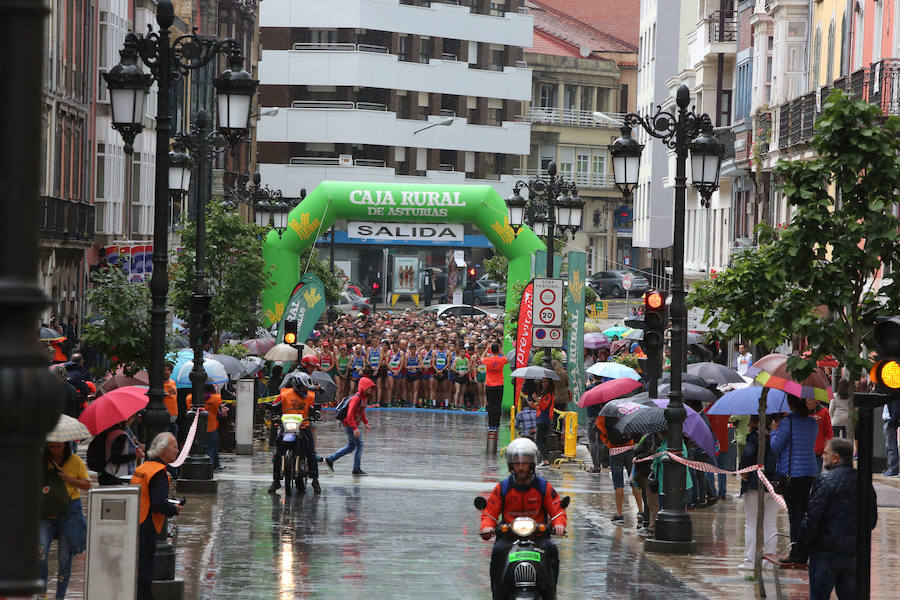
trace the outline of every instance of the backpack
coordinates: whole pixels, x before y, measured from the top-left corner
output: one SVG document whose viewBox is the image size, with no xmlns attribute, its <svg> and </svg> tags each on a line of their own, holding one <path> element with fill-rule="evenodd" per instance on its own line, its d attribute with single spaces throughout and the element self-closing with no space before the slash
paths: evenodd
<svg viewBox="0 0 900 600">
<path fill-rule="evenodd" d="M 540 492 L 542 500 L 546 493 L 547 480 L 541 477 L 534 475 L 530 486 Z M 505 498 L 509 490 L 511 485 L 513 485 L 513 478 L 509 477 L 500 482 L 501 490 L 500 488 L 501 498 L 501 515 L 502 513 L 503 507 L 505 507 Z"/>
<path fill-rule="evenodd" d="M 105 471 L 108 460 L 106 446 L 106 439 L 110 430 L 104 430 L 92 439 L 88 447 L 86 454 L 86 460 L 88 468 L 95 472 L 100 473 Z"/>
<path fill-rule="evenodd" d="M 335 412 L 334 416 L 336 420 L 343 421 L 347 416 L 350 402 L 354 395 L 349 395 L 344 398 L 337 404 L 335 408 Z"/>
<path fill-rule="evenodd" d="M 45 469 L 43 478 L 41 511 L 42 519 L 55 518 L 60 518 L 66 515 L 70 501 L 69 493 L 65 484 L 55 468 Z"/>
</svg>

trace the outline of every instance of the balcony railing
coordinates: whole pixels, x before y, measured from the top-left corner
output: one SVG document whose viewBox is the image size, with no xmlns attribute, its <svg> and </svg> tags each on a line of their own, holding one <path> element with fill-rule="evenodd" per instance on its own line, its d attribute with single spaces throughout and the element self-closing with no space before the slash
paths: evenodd
<svg viewBox="0 0 900 600">
<path fill-rule="evenodd" d="M 368 44 L 341 43 L 324 42 L 320 43 L 294 43 L 291 49 L 294 51 L 302 51 L 306 52 L 313 51 L 344 52 L 353 52 L 355 51 L 385 54 L 389 52 L 388 48 L 384 46 Z"/>
<path fill-rule="evenodd" d="M 624 113 L 602 113 L 605 117 L 596 117 L 593 112 L 573 109 L 566 109 L 554 107 L 531 107 L 526 114 L 517 116 L 518 120 L 534 124 L 555 124 L 579 127 L 595 127 L 616 128 L 621 126 L 623 119 Z"/>
<path fill-rule="evenodd" d="M 598 173 L 578 172 L 573 175 L 569 172 L 560 174 L 573 181 L 580 187 L 590 188 L 613 189 L 615 186 L 614 176 L 610 173 Z M 540 177 L 547 178 L 549 175 L 546 169 L 513 169 L 513 175 L 528 178 Z"/>
<path fill-rule="evenodd" d="M 870 77 L 870 83 L 869 102 L 878 105 L 886 115 L 900 115 L 900 59 L 890 57 L 872 65 Z"/>
<path fill-rule="evenodd" d="M 866 101 L 868 100 L 868 77 L 869 75 L 868 68 L 863 68 L 851 73 L 847 90 L 855 99 Z"/>
<path fill-rule="evenodd" d="M 95 209 L 93 205 L 44 195 L 41 199 L 42 212 L 41 216 L 40 233 L 42 238 L 78 242 L 88 244 L 92 243 L 94 236 L 94 227 Z"/>
<path fill-rule="evenodd" d="M 733 42 L 737 41 L 738 28 L 737 13 L 734 11 L 729 11 L 717 10 L 710 14 L 707 20 L 709 25 L 708 30 L 708 40 L 710 43 L 717 42 Z"/>
</svg>

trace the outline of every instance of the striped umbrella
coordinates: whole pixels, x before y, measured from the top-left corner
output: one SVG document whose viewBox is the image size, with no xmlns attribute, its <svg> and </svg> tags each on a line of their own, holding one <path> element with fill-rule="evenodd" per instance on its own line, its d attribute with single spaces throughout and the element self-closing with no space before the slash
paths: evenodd
<svg viewBox="0 0 900 600">
<path fill-rule="evenodd" d="M 833 394 L 828 377 L 818 367 L 811 375 L 799 382 L 794 379 L 787 368 L 787 356 L 780 354 L 771 354 L 757 360 L 748 370 L 747 375 L 754 377 L 756 382 L 763 386 L 779 390 L 802 399 L 812 398 L 818 401 L 828 403 Z"/>
<path fill-rule="evenodd" d="M 264 337 L 266 338 L 258 338 L 242 341 L 241 344 L 248 350 L 249 354 L 257 356 L 263 356 L 271 349 L 275 346 L 275 338 Z"/>
</svg>

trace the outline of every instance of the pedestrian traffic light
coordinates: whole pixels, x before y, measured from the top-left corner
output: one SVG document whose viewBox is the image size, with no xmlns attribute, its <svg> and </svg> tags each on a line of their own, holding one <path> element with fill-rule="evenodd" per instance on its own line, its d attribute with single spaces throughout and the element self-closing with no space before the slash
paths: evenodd
<svg viewBox="0 0 900 600">
<path fill-rule="evenodd" d="M 896 395 L 900 394 L 900 316 L 877 317 L 873 333 L 874 344 L 878 355 L 875 364 L 870 371 L 870 379 L 875 385 L 875 389 L 878 393 Z"/>
<path fill-rule="evenodd" d="M 650 291 L 644 295 L 644 331 L 643 346 L 646 352 L 662 350 L 667 319 L 666 293 L 659 291 Z"/>
<path fill-rule="evenodd" d="M 298 322 L 295 320 L 286 320 L 284 326 L 284 343 L 291 345 L 296 344 L 297 340 Z"/>
</svg>

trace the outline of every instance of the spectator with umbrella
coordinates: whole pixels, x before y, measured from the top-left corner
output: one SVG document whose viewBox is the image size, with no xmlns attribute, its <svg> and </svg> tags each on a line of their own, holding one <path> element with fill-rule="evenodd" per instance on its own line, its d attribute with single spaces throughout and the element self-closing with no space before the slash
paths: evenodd
<svg viewBox="0 0 900 600">
<path fill-rule="evenodd" d="M 536 412 L 536 443 L 543 460 L 538 466 L 549 466 L 548 438 L 553 418 L 555 400 L 553 378 L 549 377 L 543 377 L 540 389 L 530 395 L 528 403 Z"/>
</svg>

